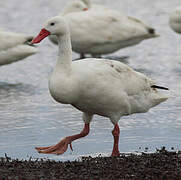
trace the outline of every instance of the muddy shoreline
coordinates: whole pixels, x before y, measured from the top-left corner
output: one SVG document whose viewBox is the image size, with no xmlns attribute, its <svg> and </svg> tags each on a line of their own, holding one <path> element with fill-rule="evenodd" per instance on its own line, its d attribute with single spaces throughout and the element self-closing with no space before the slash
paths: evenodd
<svg viewBox="0 0 181 180">
<path fill-rule="evenodd" d="M 31 180 L 38 179 L 44 180 L 53 179 L 59 179 L 72 180 L 76 179 L 83 180 L 97 179 L 106 180 L 125 179 L 131 180 L 136 179 L 143 180 L 141 179 L 158 180 L 181 180 L 181 151 L 168 151 L 163 148 L 160 150 L 158 150 L 154 153 L 141 153 L 140 155 L 132 154 L 121 154 L 120 157 L 101 157 L 101 156 L 93 158 L 91 157 L 84 157 L 80 160 L 63 162 L 59 161 L 38 159 L 36 160 L 28 159 L 30 160 L 24 160 L 12 159 L 8 156 L 0 158 L 0 178 L 5 180 L 14 179 L 18 180 L 25 179 Z"/>
</svg>

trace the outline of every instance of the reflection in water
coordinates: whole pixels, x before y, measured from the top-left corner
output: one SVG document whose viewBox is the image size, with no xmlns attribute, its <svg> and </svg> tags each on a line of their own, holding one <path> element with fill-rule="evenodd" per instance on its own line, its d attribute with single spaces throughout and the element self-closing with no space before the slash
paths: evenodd
<svg viewBox="0 0 181 180">
<path fill-rule="evenodd" d="M 148 0 L 143 0 L 138 2 L 134 0 L 118 2 L 106 1 L 107 5 L 114 8 L 121 9 L 130 15 L 141 19 L 157 28 L 161 36 L 158 38 L 148 40 L 136 46 L 124 49 L 112 55 L 106 56 L 106 58 L 115 59 L 124 63 L 128 64 L 133 68 L 152 77 L 160 84 L 170 88 L 174 93 L 174 97 L 169 99 L 168 101 L 152 109 L 148 113 L 142 114 L 137 114 L 126 117 L 122 117 L 119 123 L 121 131 L 120 140 L 120 152 L 132 152 L 143 150 L 147 146 L 149 151 L 154 151 L 156 147 L 165 146 L 169 148 L 174 147 L 177 149 L 181 148 L 181 137 L 180 133 L 181 129 L 181 86 L 180 79 L 181 73 L 180 62 L 181 56 L 180 45 L 181 39 L 177 34 L 172 32 L 168 25 L 168 13 L 180 4 L 180 0 L 165 0 L 149 1 L 149 6 L 147 6 Z M 53 45 L 46 39 L 43 44 L 39 47 L 40 53 L 30 57 L 23 61 L 6 66 L 0 67 L 0 156 L 4 156 L 5 153 L 12 157 L 19 158 L 36 157 L 47 157 L 47 155 L 38 154 L 34 149 L 35 146 L 46 146 L 57 142 L 63 137 L 80 132 L 83 126 L 82 115 L 79 111 L 69 105 L 64 105 L 56 103 L 51 97 L 48 90 L 48 78 L 52 70 L 55 63 L 57 52 L 57 47 Z M 49 0 L 39 1 L 33 0 L 20 3 L 20 0 L 14 0 L 13 3 L 8 0 L 1 2 L 0 8 L 1 12 L 0 21 L 3 28 L 8 29 L 12 29 L 17 32 L 35 33 L 39 32 L 40 26 L 46 19 L 59 13 L 66 1 L 61 0 L 47 1 Z M 73 142 L 74 152 L 69 151 L 61 156 L 48 156 L 49 158 L 66 160 L 76 158 L 82 155 L 93 155 L 102 154 L 109 155 L 112 149 L 113 138 L 111 133 L 113 126 L 108 119 L 99 116 L 95 116 L 91 125 L 90 135 L 83 139 Z M 73 59 L 76 59 L 79 55 L 73 53 Z M 129 56 L 129 59 L 120 58 L 124 55 Z M 38 10 L 41 6 L 41 12 Z"/>
<path fill-rule="evenodd" d="M 151 76 L 153 73 L 154 72 L 150 69 L 142 68 L 135 68 L 137 69 L 133 69 L 148 76 Z"/>
<path fill-rule="evenodd" d="M 21 83 L 13 84 L 12 84 L 4 82 L 0 82 L 0 96 L 8 96 L 15 95 L 17 98 L 17 95 L 32 95 L 35 93 L 35 87 L 32 86 L 34 85 L 28 84 L 30 85 Z"/>
</svg>

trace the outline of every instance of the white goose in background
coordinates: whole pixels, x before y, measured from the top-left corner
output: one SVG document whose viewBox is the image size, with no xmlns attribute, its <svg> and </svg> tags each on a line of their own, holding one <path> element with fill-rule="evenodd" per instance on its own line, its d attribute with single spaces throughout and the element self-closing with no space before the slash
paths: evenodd
<svg viewBox="0 0 181 180">
<path fill-rule="evenodd" d="M 69 23 L 71 36 L 72 48 L 75 52 L 82 54 L 90 54 L 93 56 L 100 56 L 103 54 L 109 54 L 129 46 L 135 45 L 146 39 L 155 38 L 153 37 L 158 37 L 154 29 L 146 25 L 140 21 L 134 18 L 123 15 L 117 11 L 109 10 L 109 14 L 107 11 L 91 11 L 87 11 L 67 14 L 64 16 Z"/>
<path fill-rule="evenodd" d="M 94 58 L 84 59 L 72 62 L 72 55 L 71 42 L 69 28 L 65 18 L 60 16 L 56 17 L 52 18 L 46 22 L 44 27 L 36 38 L 32 42 L 33 44 L 38 43 L 47 36 L 51 34 L 57 36 L 59 45 L 59 53 L 57 62 L 49 81 L 49 89 L 52 96 L 57 102 L 65 104 L 70 104 L 79 110 L 83 112 L 83 120 L 85 124 L 83 130 L 78 134 L 72 136 L 68 136 L 63 139 L 56 145 L 45 147 L 36 147 L 39 153 L 56 154 L 63 154 L 67 149 L 69 144 L 72 150 L 72 141 L 88 135 L 90 124 L 94 114 L 106 117 L 108 117 L 114 126 L 112 133 L 114 138 L 114 142 L 112 156 L 119 156 L 119 150 L 118 146 L 119 142 L 119 134 L 120 132 L 118 122 L 121 117 L 135 113 L 142 113 L 146 112 L 151 108 L 168 99 L 166 95 L 160 93 L 157 89 L 168 89 L 156 85 L 151 79 L 140 73 L 135 71 L 123 63 L 117 61 L 102 59 L 102 60 Z"/>
<path fill-rule="evenodd" d="M 89 10 L 83 12 L 85 9 L 85 5 L 87 5 L 80 1 L 82 7 L 80 10 L 81 12 L 77 12 L 77 10 L 75 14 L 72 10 L 72 13 L 62 13 L 69 23 L 71 36 L 72 47 L 73 51 L 77 52 L 77 53 L 81 54 L 81 58 L 83 58 L 85 54 L 90 54 L 94 57 L 100 56 L 103 54 L 109 54 L 126 47 L 130 46 L 135 45 L 146 39 L 154 38 L 158 36 L 153 28 L 149 27 L 139 20 L 132 17 L 126 16 L 117 11 L 109 9 L 109 11 L 105 10 L 97 11 L 93 11 Z M 52 42 L 57 43 L 57 38 L 50 36 Z M 74 3 L 78 3 L 76 0 Z M 71 8 L 73 9 L 73 5 Z"/>
<path fill-rule="evenodd" d="M 36 53 L 37 53 L 37 48 L 31 45 L 30 42 L 32 41 L 33 37 L 28 35 L 16 33 L 11 32 L 7 32 L 0 30 L 0 66 L 3 65 L 9 64 L 23 59 L 27 57 Z"/>
<path fill-rule="evenodd" d="M 176 9 L 171 13 L 170 12 L 169 22 L 170 26 L 172 29 L 174 31 L 178 33 L 181 33 L 181 7 L 180 7 Z"/>
<path fill-rule="evenodd" d="M 80 1 L 71 1 L 73 2 L 68 2 L 61 13 L 59 15 L 63 16 L 70 13 L 74 13 L 88 10 L 87 5 Z M 52 43 L 57 45 L 58 44 L 57 39 L 58 38 L 54 35 L 50 35 L 49 38 L 49 39 Z"/>
</svg>

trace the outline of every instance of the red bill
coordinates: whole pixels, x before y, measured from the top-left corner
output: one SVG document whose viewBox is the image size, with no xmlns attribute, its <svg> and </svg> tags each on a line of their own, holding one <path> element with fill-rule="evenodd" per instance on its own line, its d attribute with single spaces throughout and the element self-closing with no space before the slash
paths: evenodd
<svg viewBox="0 0 181 180">
<path fill-rule="evenodd" d="M 36 37 L 30 42 L 33 44 L 39 43 L 40 42 L 49 35 L 50 35 L 50 32 L 43 28 L 40 32 L 37 37 Z"/>
</svg>

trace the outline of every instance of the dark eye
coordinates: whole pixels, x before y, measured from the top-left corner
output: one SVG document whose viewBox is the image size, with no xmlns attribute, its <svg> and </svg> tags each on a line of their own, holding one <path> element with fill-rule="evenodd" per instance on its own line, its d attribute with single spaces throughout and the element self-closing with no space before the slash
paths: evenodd
<svg viewBox="0 0 181 180">
<path fill-rule="evenodd" d="M 52 26 L 53 26 L 56 24 L 54 23 L 49 24 Z"/>
</svg>

